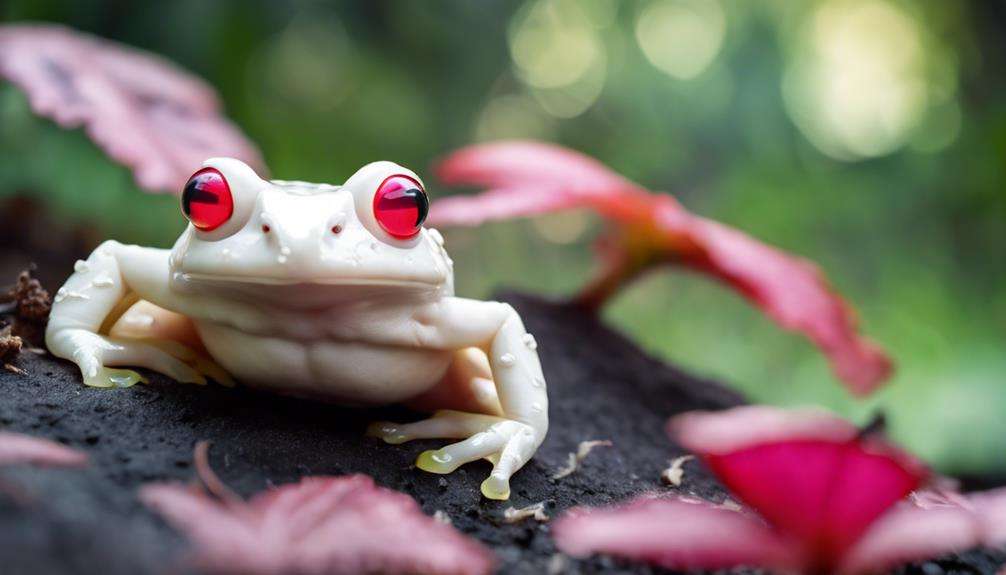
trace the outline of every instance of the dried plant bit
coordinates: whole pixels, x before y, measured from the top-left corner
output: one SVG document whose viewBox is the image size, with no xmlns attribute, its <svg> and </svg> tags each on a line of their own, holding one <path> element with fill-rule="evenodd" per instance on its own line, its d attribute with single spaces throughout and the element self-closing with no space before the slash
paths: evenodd
<svg viewBox="0 0 1006 575">
<path fill-rule="evenodd" d="M 684 473 L 683 464 L 695 458 L 692 454 L 678 457 L 671 461 L 670 466 L 661 473 L 661 479 L 664 484 L 676 487 L 681 485 Z"/>
<path fill-rule="evenodd" d="M 209 462 L 209 454 L 210 442 L 206 440 L 202 440 L 197 442 L 194 449 L 193 458 L 194 463 L 197 474 L 204 487 L 207 491 L 221 500 L 231 502 L 240 502 L 244 500 L 226 485 L 216 474 L 213 470 Z"/>
<path fill-rule="evenodd" d="M 40 323 L 47 319 L 52 306 L 52 299 L 47 291 L 43 288 L 38 280 L 31 277 L 30 271 L 25 270 L 20 273 L 14 286 L 8 295 L 14 300 L 17 316 L 21 319 L 33 322 Z"/>
<path fill-rule="evenodd" d="M 16 366 L 10 363 L 5 363 L 3 366 L 6 371 L 20 375 L 27 375 L 28 372 L 23 369 Z"/>
<path fill-rule="evenodd" d="M 452 520 L 449 515 L 445 512 L 441 510 L 436 510 L 433 515 L 433 519 L 439 523 L 446 525 L 452 525 Z"/>
<path fill-rule="evenodd" d="M 579 444 L 576 452 L 569 454 L 567 464 L 551 477 L 554 481 L 570 475 L 577 470 L 579 465 L 590 453 L 595 447 L 604 446 L 609 447 L 613 445 L 610 440 L 591 440 L 587 441 L 583 441 Z"/>
<path fill-rule="evenodd" d="M 0 330 L 0 361 L 2 361 L 4 369 L 10 372 L 25 376 L 27 372 L 12 363 L 22 350 L 23 346 L 23 340 L 18 336 L 11 334 L 11 326 L 6 326 Z"/>
<path fill-rule="evenodd" d="M 545 503 L 544 501 L 518 509 L 513 507 L 508 507 L 504 512 L 504 521 L 507 523 L 516 523 L 524 520 L 530 518 L 540 522 L 547 522 L 550 518 L 545 512 Z"/>
</svg>

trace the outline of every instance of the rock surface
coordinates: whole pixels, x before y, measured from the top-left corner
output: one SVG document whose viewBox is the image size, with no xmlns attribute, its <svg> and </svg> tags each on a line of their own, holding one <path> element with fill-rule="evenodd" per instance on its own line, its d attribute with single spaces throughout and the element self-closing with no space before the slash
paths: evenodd
<svg viewBox="0 0 1006 575">
<path fill-rule="evenodd" d="M 545 502 L 545 514 L 553 516 L 574 505 L 611 503 L 642 492 L 671 489 L 661 483 L 660 474 L 683 450 L 670 442 L 662 430 L 668 416 L 688 410 L 724 408 L 742 403 L 742 397 L 718 384 L 688 374 L 646 356 L 634 344 L 578 310 L 514 293 L 503 298 L 516 306 L 537 339 L 550 393 L 551 432 L 535 458 L 514 477 L 510 502 L 491 502 L 480 497 L 479 484 L 490 468 L 486 462 L 473 463 L 447 476 L 430 475 L 412 467 L 417 454 L 443 442 L 421 441 L 392 446 L 362 435 L 367 423 L 377 418 L 414 419 L 420 415 L 394 409 L 362 411 L 238 389 L 184 385 L 150 373 L 151 384 L 118 391 L 84 388 L 74 365 L 46 356 L 22 355 L 18 363 L 28 375 L 0 372 L 0 424 L 4 428 L 56 440 L 89 453 L 93 463 L 86 470 L 47 470 L 10 468 L 0 471 L 0 564 L 4 573 L 186 573 L 186 541 L 136 501 L 136 488 L 150 481 L 192 479 L 192 449 L 198 440 L 211 440 L 210 462 L 222 480 L 244 496 L 307 475 L 371 474 L 378 483 L 413 495 L 427 513 L 444 512 L 457 528 L 495 549 L 502 573 L 650 573 L 651 569 L 601 558 L 574 560 L 556 554 L 547 523 L 529 519 L 511 525 L 503 521 L 504 509 Z M 979 552 L 906 570 L 913 573 L 992 573 L 1004 558 Z M 724 492 L 695 461 L 685 464 L 680 492 L 721 501 Z M 559 480 L 550 479 L 584 440 L 611 440 L 612 447 L 596 447 L 574 473 Z"/>
</svg>

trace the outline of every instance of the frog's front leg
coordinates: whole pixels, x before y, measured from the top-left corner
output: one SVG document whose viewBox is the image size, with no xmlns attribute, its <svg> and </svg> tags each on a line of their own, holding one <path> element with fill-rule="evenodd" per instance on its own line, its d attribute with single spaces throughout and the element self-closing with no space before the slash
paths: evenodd
<svg viewBox="0 0 1006 575">
<path fill-rule="evenodd" d="M 125 369 L 114 369 L 109 366 L 131 366 L 144 367 L 163 373 L 183 382 L 206 383 L 205 376 L 177 357 L 179 349 L 168 342 L 145 341 L 107 336 L 110 326 L 138 299 L 156 299 L 167 296 L 168 251 L 125 245 L 109 240 L 97 248 L 86 261 L 76 262 L 74 272 L 57 292 L 46 331 L 46 345 L 54 355 L 74 362 L 80 368 L 85 384 L 98 387 L 127 387 L 143 379 L 137 372 Z"/>
<path fill-rule="evenodd" d="M 520 317 L 510 305 L 493 302 L 480 302 L 458 298 L 448 298 L 437 305 L 431 317 L 420 317 L 420 323 L 430 329 L 423 334 L 434 344 L 452 341 L 463 347 L 473 346 L 482 349 L 488 357 L 502 415 L 480 414 L 449 410 L 438 412 L 430 419 L 411 424 L 378 423 L 371 427 L 371 432 L 392 443 L 421 438 L 466 438 L 460 442 L 435 450 L 422 453 L 417 460 L 417 467 L 435 473 L 449 473 L 462 464 L 482 458 L 490 459 L 494 466 L 490 476 L 481 485 L 482 493 L 488 498 L 505 500 L 510 496 L 509 478 L 532 457 L 543 440 L 548 429 L 547 398 L 545 384 L 533 336 L 526 332 Z"/>
</svg>

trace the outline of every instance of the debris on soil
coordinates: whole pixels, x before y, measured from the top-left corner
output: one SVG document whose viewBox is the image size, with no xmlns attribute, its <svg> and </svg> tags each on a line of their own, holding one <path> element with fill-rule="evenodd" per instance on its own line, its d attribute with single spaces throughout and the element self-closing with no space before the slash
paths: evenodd
<svg viewBox="0 0 1006 575">
<path fill-rule="evenodd" d="M 504 510 L 504 521 L 507 523 L 516 523 L 528 518 L 532 518 L 539 522 L 545 522 L 549 520 L 549 516 L 545 512 L 545 502 L 541 502 L 519 509 L 510 506 Z"/>
<path fill-rule="evenodd" d="M 661 473 L 661 480 L 666 485 L 677 487 L 681 485 L 684 473 L 683 464 L 695 458 L 691 455 L 685 455 L 674 459 L 670 464 L 670 466 Z"/>
<path fill-rule="evenodd" d="M 610 447 L 613 443 L 609 440 L 592 440 L 580 442 L 576 453 L 569 453 L 567 464 L 551 477 L 554 481 L 563 478 L 572 474 L 595 447 L 604 446 Z"/>
<path fill-rule="evenodd" d="M 43 323 L 47 319 L 51 309 L 52 299 L 48 291 L 44 289 L 39 281 L 32 277 L 30 270 L 24 270 L 19 275 L 15 285 L 8 294 L 8 298 L 14 302 L 16 314 L 19 319 L 36 323 Z"/>
<path fill-rule="evenodd" d="M 453 522 L 448 514 L 442 510 L 436 510 L 433 515 L 433 519 L 438 522 L 447 525 L 452 525 Z"/>
<path fill-rule="evenodd" d="M 27 372 L 13 364 L 13 362 L 21 352 L 23 347 L 23 341 L 21 337 L 12 334 L 12 327 L 9 325 L 0 329 L 0 360 L 7 371 L 21 375 L 26 375 Z"/>
</svg>

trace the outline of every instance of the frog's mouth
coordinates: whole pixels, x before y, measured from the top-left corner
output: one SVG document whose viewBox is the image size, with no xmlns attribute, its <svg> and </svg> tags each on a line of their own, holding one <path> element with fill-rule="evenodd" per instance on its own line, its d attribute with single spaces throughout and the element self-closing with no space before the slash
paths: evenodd
<svg viewBox="0 0 1006 575">
<path fill-rule="evenodd" d="M 286 278 L 243 276 L 226 276 L 194 274 L 180 274 L 179 278 L 189 289 L 255 304 L 260 304 L 289 309 L 307 310 L 318 309 L 364 301 L 405 300 L 425 300 L 435 296 L 443 285 L 412 279 L 380 278 Z"/>
<path fill-rule="evenodd" d="M 345 286 L 371 286 L 428 289 L 438 287 L 440 283 L 415 279 L 369 277 L 347 278 L 303 278 L 250 276 L 183 273 L 182 277 L 183 281 L 208 285 L 231 286 L 245 284 L 256 286 L 330 286 L 334 287 Z"/>
</svg>

